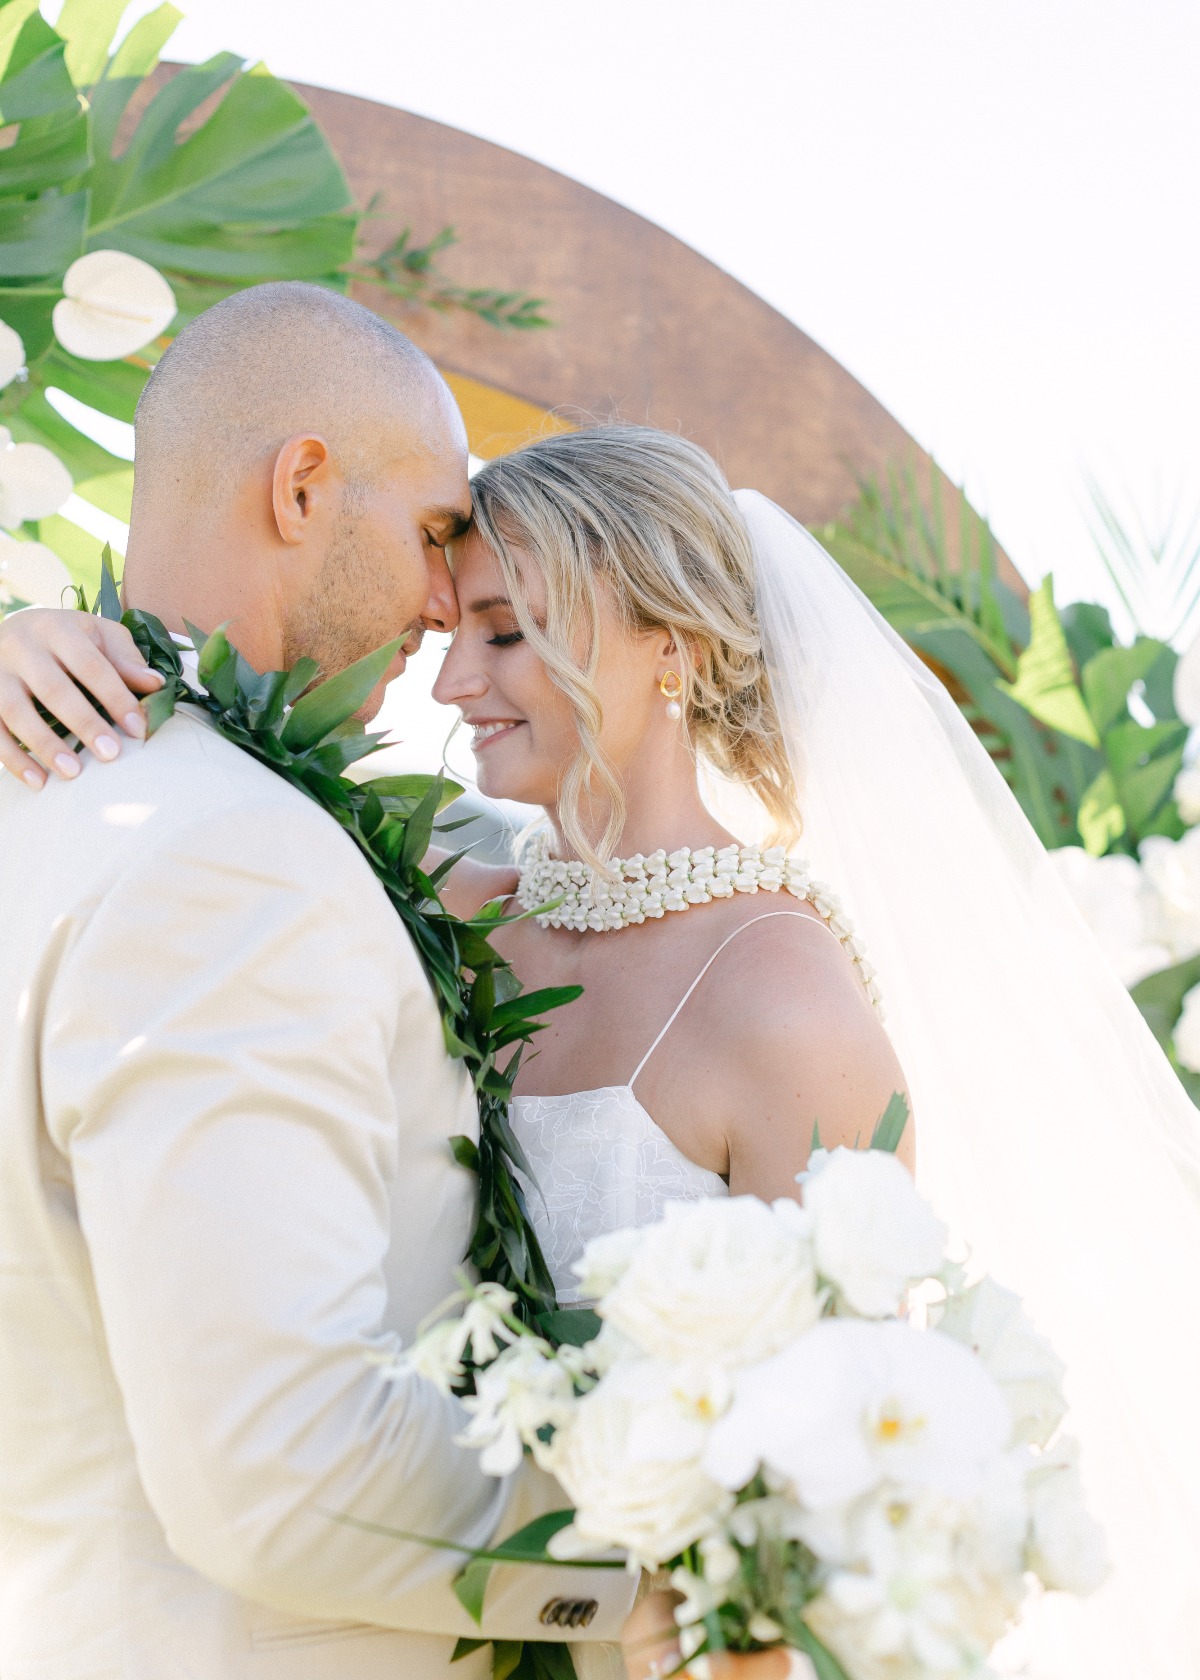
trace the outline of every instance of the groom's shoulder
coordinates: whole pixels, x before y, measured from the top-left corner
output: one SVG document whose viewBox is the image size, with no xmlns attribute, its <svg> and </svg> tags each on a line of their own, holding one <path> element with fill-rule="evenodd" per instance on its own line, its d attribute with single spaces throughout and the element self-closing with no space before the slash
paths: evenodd
<svg viewBox="0 0 1200 1680">
<path fill-rule="evenodd" d="M 0 866 L 20 855 L 25 876 L 40 872 L 33 859 L 40 856 L 53 871 L 72 858 L 81 874 L 95 866 L 102 875 L 162 848 L 204 846 L 220 838 L 220 850 L 277 857 L 292 873 L 316 879 L 371 876 L 364 859 L 335 822 L 303 793 L 223 737 L 193 713 L 179 711 L 147 743 L 125 742 L 118 761 L 106 766 L 84 757 L 82 774 L 67 784 L 55 780 L 34 796 L 9 777 L 0 789 Z"/>
</svg>

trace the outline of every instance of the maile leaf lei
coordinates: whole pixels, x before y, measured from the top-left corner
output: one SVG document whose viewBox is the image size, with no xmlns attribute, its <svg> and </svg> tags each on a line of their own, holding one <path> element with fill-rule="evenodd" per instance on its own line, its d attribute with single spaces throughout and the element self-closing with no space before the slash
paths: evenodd
<svg viewBox="0 0 1200 1680">
<path fill-rule="evenodd" d="M 232 647 L 221 628 L 209 635 L 187 626 L 199 658 L 199 690 L 187 682 L 176 643 L 156 616 L 136 610 L 122 611 L 107 547 L 95 613 L 125 625 L 148 664 L 164 678 L 164 686 L 142 703 L 151 735 L 184 703 L 204 711 L 215 730 L 313 799 L 354 841 L 372 868 L 419 953 L 437 1001 L 448 1049 L 470 1072 L 481 1112 L 478 1144 L 463 1135 L 451 1140 L 455 1159 L 479 1176 L 479 1207 L 466 1258 L 482 1278 L 499 1282 L 514 1293 L 520 1318 L 549 1330 L 559 1315 L 552 1281 L 513 1170 L 529 1174 L 528 1164 L 508 1124 L 507 1109 L 521 1053 L 543 1024 L 535 1017 L 580 995 L 578 986 L 522 993 L 517 979 L 486 937 L 503 920 L 500 903 L 487 906 L 469 922 L 453 916 L 440 903 L 437 890 L 461 852 L 427 873 L 423 867 L 438 815 L 463 789 L 441 776 L 390 776 L 358 784 L 342 772 L 380 749 L 382 736 L 368 734 L 354 717 L 386 670 L 401 643 L 394 641 L 316 687 L 317 663 L 303 658 L 289 671 L 259 673 Z M 452 822 L 439 825 L 440 835 L 464 825 Z"/>
</svg>

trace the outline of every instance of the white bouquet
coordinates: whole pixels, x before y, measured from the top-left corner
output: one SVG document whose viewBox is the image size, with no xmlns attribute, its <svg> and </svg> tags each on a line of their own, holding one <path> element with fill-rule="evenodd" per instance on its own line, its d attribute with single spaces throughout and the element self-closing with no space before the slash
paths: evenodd
<svg viewBox="0 0 1200 1680">
<path fill-rule="evenodd" d="M 1065 1412 L 1061 1364 L 1008 1291 L 947 1259 L 947 1234 L 893 1154 L 842 1149 L 815 1152 L 802 1182 L 803 1204 L 742 1197 L 670 1205 L 660 1223 L 593 1241 L 576 1268 L 600 1318 L 600 1332 L 587 1345 L 554 1347 L 512 1316 L 512 1298 L 492 1284 L 468 1290 L 465 1315 L 434 1327 L 405 1358 L 447 1388 L 461 1383 L 468 1347 L 475 1370 L 465 1442 L 479 1449 L 488 1472 L 507 1474 L 527 1451 L 557 1477 L 573 1505 L 547 1547 L 561 1561 L 622 1550 L 632 1567 L 671 1571 L 685 1659 L 708 1649 L 752 1650 L 781 1642 L 807 1654 L 820 1680 L 943 1680 L 985 1673 L 989 1652 L 1019 1617 L 1025 1594 L 1043 1588 L 1088 1593 L 1105 1575 L 1103 1539 L 1084 1506 L 1073 1443 L 1054 1437 Z"/>
</svg>

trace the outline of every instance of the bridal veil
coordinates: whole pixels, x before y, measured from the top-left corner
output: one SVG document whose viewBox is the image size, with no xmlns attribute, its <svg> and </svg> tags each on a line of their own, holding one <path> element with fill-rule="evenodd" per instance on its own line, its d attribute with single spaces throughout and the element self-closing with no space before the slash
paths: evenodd
<svg viewBox="0 0 1200 1680">
<path fill-rule="evenodd" d="M 1068 1429 L 1082 1441 L 1082 1469 L 1092 1508 L 1105 1527 L 1114 1571 L 1098 1595 L 1081 1603 L 1053 1595 L 1034 1610 L 1021 1647 L 1022 1672 L 1064 1680 L 1194 1680 L 1200 1672 L 1200 1154 L 1200 1116 L 1084 924 L 1008 787 L 951 698 L 809 533 L 756 491 L 735 493 L 753 543 L 761 624 L 773 692 L 802 798 L 805 855 L 842 897 L 879 975 L 888 1026 L 913 1091 L 920 1184 L 986 1270 L 1022 1295 L 1030 1313 L 1067 1363 Z"/>
</svg>

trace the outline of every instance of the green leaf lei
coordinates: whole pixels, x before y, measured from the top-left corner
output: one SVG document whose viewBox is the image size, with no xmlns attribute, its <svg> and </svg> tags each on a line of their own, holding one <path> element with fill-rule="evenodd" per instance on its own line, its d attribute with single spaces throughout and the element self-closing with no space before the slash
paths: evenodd
<svg viewBox="0 0 1200 1680">
<path fill-rule="evenodd" d="M 463 790 L 442 776 L 391 776 L 357 784 L 342 772 L 380 749 L 382 736 L 368 734 L 354 716 L 383 675 L 401 643 L 396 640 L 314 688 L 319 666 L 303 658 L 291 670 L 260 674 L 231 646 L 222 629 L 208 635 L 187 626 L 198 655 L 201 692 L 187 683 L 176 642 L 155 616 L 136 610 L 122 611 L 107 549 L 94 613 L 125 625 L 148 664 L 164 678 L 164 686 L 142 703 L 151 735 L 184 703 L 203 711 L 219 733 L 305 793 L 345 830 L 363 853 L 416 946 L 438 1003 L 447 1049 L 469 1069 L 481 1112 L 479 1141 L 460 1136 L 450 1140 L 456 1161 L 479 1177 L 479 1210 L 465 1258 L 483 1279 L 498 1281 L 514 1293 L 520 1318 L 552 1335 L 560 1318 L 551 1277 L 513 1170 L 531 1172 L 506 1116 L 521 1052 L 543 1025 L 535 1017 L 580 995 L 578 986 L 525 992 L 486 936 L 503 920 L 499 901 L 466 922 L 447 912 L 438 899 L 438 887 L 462 852 L 427 873 L 423 867 L 439 812 Z M 465 825 L 454 821 L 440 826 L 441 834 Z"/>
</svg>

